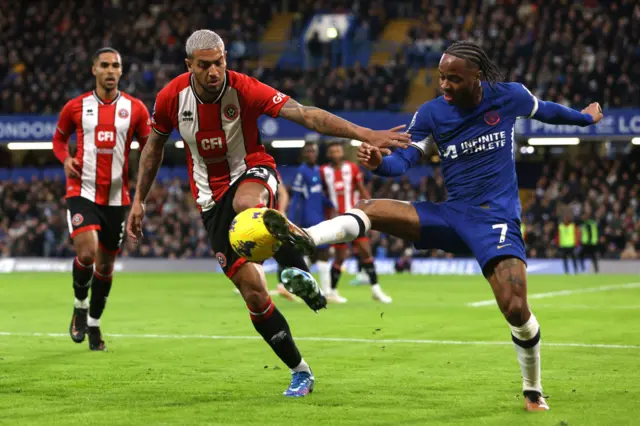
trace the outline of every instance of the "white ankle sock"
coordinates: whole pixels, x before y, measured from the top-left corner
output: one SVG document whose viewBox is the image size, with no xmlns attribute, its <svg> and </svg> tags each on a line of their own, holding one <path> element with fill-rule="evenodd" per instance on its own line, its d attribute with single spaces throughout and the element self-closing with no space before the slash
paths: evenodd
<svg viewBox="0 0 640 426">
<path fill-rule="evenodd" d="M 510 325 L 513 337 L 520 341 L 520 344 L 514 341 L 514 346 L 521 369 L 523 380 L 523 390 L 530 390 L 542 392 L 541 379 L 540 343 L 538 334 L 540 330 L 539 325 L 535 316 L 532 313 L 530 318 L 523 326 L 514 326 Z M 537 337 L 539 341 L 531 341 Z"/>
<path fill-rule="evenodd" d="M 89 302 L 88 298 L 83 299 L 85 300 L 80 300 L 76 298 L 74 298 L 74 307 L 80 309 L 89 309 Z"/>
<path fill-rule="evenodd" d="M 332 219 L 306 229 L 307 232 L 317 246 L 328 244 L 340 243 L 354 241 L 361 233 L 360 223 L 352 214 L 361 219 L 364 226 L 363 234 L 371 229 L 371 223 L 368 217 L 362 210 L 356 209 L 351 209 L 346 214 L 338 216 Z"/>
<path fill-rule="evenodd" d="M 310 374 L 311 374 L 311 371 L 309 366 L 304 359 L 302 359 L 299 365 L 292 369 L 291 370 L 292 373 L 297 372 L 306 372 Z"/>
<path fill-rule="evenodd" d="M 317 261 L 317 264 L 320 281 L 320 285 L 323 291 L 327 296 L 331 291 L 331 264 L 327 261 Z"/>
<path fill-rule="evenodd" d="M 87 321 L 87 325 L 90 327 L 99 327 L 100 325 L 100 319 L 96 319 L 89 316 Z"/>
</svg>

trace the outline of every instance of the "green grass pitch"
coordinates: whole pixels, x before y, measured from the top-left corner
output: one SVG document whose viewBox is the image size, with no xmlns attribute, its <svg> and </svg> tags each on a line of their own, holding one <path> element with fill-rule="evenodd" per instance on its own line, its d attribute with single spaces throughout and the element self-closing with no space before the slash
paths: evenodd
<svg viewBox="0 0 640 426">
<path fill-rule="evenodd" d="M 524 413 L 520 374 L 507 325 L 495 305 L 472 307 L 467 304 L 493 298 L 489 287 L 481 277 L 381 276 L 381 284 L 395 302 L 387 306 L 372 302 L 367 286 L 349 286 L 350 276 L 343 276 L 341 290 L 349 302 L 314 315 L 304 304 L 273 298 L 289 322 L 303 354 L 316 374 L 316 389 L 309 397 L 294 400 L 280 396 L 291 376 L 253 329 L 243 302 L 223 275 L 191 274 L 117 274 L 102 322 L 108 353 L 89 353 L 87 342 L 75 345 L 66 334 L 72 309 L 71 274 L 12 274 L 0 276 L 0 424 L 98 424 L 121 425 L 137 424 L 304 425 L 329 424 L 359 425 L 442 424 L 487 425 L 639 425 L 637 410 L 640 398 L 640 283 L 640 276 L 530 276 L 529 294 L 556 292 L 529 301 L 542 327 L 543 382 L 551 409 L 549 413 Z"/>
</svg>

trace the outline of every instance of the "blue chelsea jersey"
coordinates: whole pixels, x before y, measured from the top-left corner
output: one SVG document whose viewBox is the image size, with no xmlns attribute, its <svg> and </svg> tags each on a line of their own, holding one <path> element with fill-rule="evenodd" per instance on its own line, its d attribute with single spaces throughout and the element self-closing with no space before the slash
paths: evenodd
<svg viewBox="0 0 640 426">
<path fill-rule="evenodd" d="M 288 215 L 293 222 L 304 227 L 312 226 L 324 220 L 326 208 L 333 208 L 333 204 L 325 197 L 319 166 L 315 165 L 302 164 L 298 169 L 292 187 L 292 195 Z"/>
<path fill-rule="evenodd" d="M 414 115 L 408 131 L 411 135 L 412 145 L 423 152 L 430 141 L 436 144 L 441 158 L 442 171 L 450 202 L 460 201 L 472 205 L 497 206 L 519 217 L 521 210 L 515 165 L 515 148 L 514 137 L 516 118 L 531 118 L 537 110 L 538 100 L 520 83 L 497 83 L 492 87 L 483 81 L 482 86 L 483 91 L 482 100 L 475 108 L 466 110 L 450 105 L 441 96 L 422 105 Z"/>
</svg>

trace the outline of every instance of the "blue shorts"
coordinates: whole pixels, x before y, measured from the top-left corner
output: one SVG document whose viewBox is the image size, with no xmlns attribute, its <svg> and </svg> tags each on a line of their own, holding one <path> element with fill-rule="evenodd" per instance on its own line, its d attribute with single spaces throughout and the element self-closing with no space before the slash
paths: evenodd
<svg viewBox="0 0 640 426">
<path fill-rule="evenodd" d="M 473 254 L 482 269 L 494 258 L 505 256 L 514 256 L 526 262 L 526 254 L 524 241 L 521 234 L 519 218 L 508 214 L 498 207 L 488 206 L 484 207 L 476 206 L 471 206 L 456 202 L 447 202 L 439 204 L 426 201 L 413 203 L 420 220 L 420 241 L 413 243 L 417 249 L 440 249 L 453 254 Z"/>
</svg>

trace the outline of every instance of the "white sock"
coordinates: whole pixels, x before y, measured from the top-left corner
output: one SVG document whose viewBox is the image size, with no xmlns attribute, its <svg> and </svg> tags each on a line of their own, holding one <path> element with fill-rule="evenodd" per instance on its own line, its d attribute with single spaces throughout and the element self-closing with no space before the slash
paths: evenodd
<svg viewBox="0 0 640 426">
<path fill-rule="evenodd" d="M 80 309 L 89 309 L 89 302 L 88 298 L 81 300 L 74 298 L 74 307 Z"/>
<path fill-rule="evenodd" d="M 327 261 L 317 261 L 317 264 L 320 281 L 320 285 L 323 291 L 327 296 L 331 291 L 331 264 Z"/>
<path fill-rule="evenodd" d="M 99 327 L 100 325 L 100 319 L 96 319 L 89 316 L 87 321 L 87 325 L 90 327 Z"/>
<path fill-rule="evenodd" d="M 342 243 L 352 241 L 360 236 L 362 231 L 363 234 L 369 231 L 371 227 L 371 223 L 369 218 L 362 210 L 356 209 L 351 209 L 346 214 L 338 216 L 332 219 L 306 229 L 307 232 L 317 246 L 328 244 Z M 361 230 L 359 221 L 352 214 L 361 219 L 365 230 Z"/>
<path fill-rule="evenodd" d="M 540 340 L 539 335 L 540 328 L 535 316 L 532 313 L 530 319 L 522 326 L 514 326 L 510 325 L 512 336 L 519 340 L 519 344 L 514 341 L 514 346 L 521 369 L 523 380 L 523 391 L 532 390 L 542 392 L 541 379 Z M 522 347 L 524 346 L 530 346 L 531 343 L 536 343 L 530 347 Z M 532 341 L 535 337 L 536 341 Z"/>
<path fill-rule="evenodd" d="M 371 285 L 371 289 L 374 293 L 382 291 L 380 285 L 376 283 L 376 284 Z"/>
<path fill-rule="evenodd" d="M 304 359 L 302 359 L 299 365 L 292 369 L 291 370 L 292 373 L 299 372 L 306 372 L 310 374 L 311 374 L 311 371 L 309 366 Z"/>
</svg>

